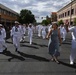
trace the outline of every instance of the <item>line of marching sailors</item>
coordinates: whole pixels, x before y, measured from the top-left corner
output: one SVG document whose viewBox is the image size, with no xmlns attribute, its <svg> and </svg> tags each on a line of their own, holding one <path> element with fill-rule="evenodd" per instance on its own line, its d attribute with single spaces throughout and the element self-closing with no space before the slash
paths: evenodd
<svg viewBox="0 0 76 75">
<path fill-rule="evenodd" d="M 30 46 L 32 44 L 32 40 L 33 34 L 34 33 L 37 31 L 38 33 L 38 37 L 41 37 L 41 35 L 43 39 L 48 38 L 49 38 L 49 45 L 48 43 L 49 53 L 50 53 L 52 57 L 51 60 L 53 61 L 54 60 L 58 63 L 59 63 L 57 58 L 59 55 L 58 50 L 59 52 L 59 39 L 61 44 L 61 39 L 64 43 L 67 33 L 68 32 L 70 31 L 72 35 L 72 44 L 70 58 L 70 64 L 74 64 L 74 62 L 76 55 L 76 26 L 70 27 L 68 24 L 66 28 L 63 23 L 62 25 L 61 23 L 61 25 L 62 26 L 58 27 L 57 23 L 53 23 L 52 26 L 50 23 L 47 27 L 43 25 L 38 25 L 35 27 L 31 25 L 33 24 L 29 24 L 28 29 L 27 27 L 28 31 L 29 40 L 30 42 Z M 15 26 L 12 27 L 11 31 L 11 35 L 13 43 L 15 47 L 15 51 L 18 51 L 20 46 L 20 41 L 24 41 L 25 37 L 26 27 L 25 29 L 25 24 L 21 25 L 20 26 L 18 21 L 15 21 Z M 6 32 L 1 23 L 0 25 L 0 53 L 2 53 L 6 51 L 7 49 L 7 45 L 5 44 Z M 46 29 L 48 29 L 48 35 L 46 32 Z M 47 36 L 45 35 L 47 34 Z M 50 39 L 49 37 L 50 35 Z"/>
<path fill-rule="evenodd" d="M 38 31 L 38 36 L 41 37 L 42 36 L 44 40 L 46 37 L 46 27 L 41 25 L 39 25 L 35 27 L 30 23 L 27 28 L 26 25 L 25 24 L 21 25 L 20 25 L 18 21 L 15 21 L 15 24 L 10 31 L 10 35 L 14 46 L 15 47 L 15 51 L 18 51 L 20 46 L 20 42 L 24 42 L 26 32 L 26 28 L 28 31 L 28 37 L 30 45 L 32 44 L 32 40 L 33 34 L 34 33 L 37 31 Z M 0 24 L 0 53 L 5 52 L 7 49 L 7 45 L 5 43 L 6 33 L 5 29 L 4 29 L 2 24 Z"/>
</svg>

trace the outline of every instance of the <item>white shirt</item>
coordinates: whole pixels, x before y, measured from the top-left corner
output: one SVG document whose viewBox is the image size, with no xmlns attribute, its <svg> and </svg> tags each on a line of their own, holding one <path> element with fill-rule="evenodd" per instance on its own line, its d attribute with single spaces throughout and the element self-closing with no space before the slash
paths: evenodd
<svg viewBox="0 0 76 75">
<path fill-rule="evenodd" d="M 31 27 L 32 28 L 28 27 L 28 35 L 34 34 L 33 33 L 33 28 Z"/>
<path fill-rule="evenodd" d="M 66 32 L 66 30 L 64 26 L 62 28 L 60 25 L 60 31 L 61 33 Z"/>
<path fill-rule="evenodd" d="M 73 32 L 71 33 L 72 35 L 72 40 L 76 40 L 76 26 L 72 26 L 74 27 L 70 27 L 69 30 L 69 31 Z"/>
<path fill-rule="evenodd" d="M 25 26 L 21 26 L 22 32 L 22 34 L 25 34 L 26 30 Z"/>
<path fill-rule="evenodd" d="M 42 31 L 46 31 L 46 27 L 44 25 L 42 28 Z"/>
<path fill-rule="evenodd" d="M 42 27 L 42 25 L 38 25 L 37 28 L 38 31 L 41 31 Z"/>
<path fill-rule="evenodd" d="M 4 28 L 1 28 L 0 31 L 1 29 L 0 40 L 1 41 L 5 40 L 3 39 L 6 38 L 6 32 Z"/>
<path fill-rule="evenodd" d="M 48 32 L 50 32 L 50 30 L 52 27 L 52 25 L 49 25 L 48 28 Z"/>
<path fill-rule="evenodd" d="M 20 26 L 16 27 L 17 26 L 14 26 L 11 31 L 11 36 L 17 36 L 18 37 L 22 35 L 22 31 Z M 16 29 L 17 27 L 17 31 Z"/>
</svg>

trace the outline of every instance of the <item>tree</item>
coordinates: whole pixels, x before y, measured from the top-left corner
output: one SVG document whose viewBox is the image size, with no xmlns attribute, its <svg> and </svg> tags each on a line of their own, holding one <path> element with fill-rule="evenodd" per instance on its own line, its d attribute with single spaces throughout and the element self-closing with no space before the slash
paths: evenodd
<svg viewBox="0 0 76 75">
<path fill-rule="evenodd" d="M 58 24 L 59 26 L 64 23 L 63 20 L 59 20 L 61 21 L 58 21 Z"/>
<path fill-rule="evenodd" d="M 76 18 L 74 18 L 74 25 L 76 25 Z"/>
<path fill-rule="evenodd" d="M 50 19 L 47 15 L 46 18 L 46 19 L 42 21 L 42 25 L 43 24 L 47 25 L 51 23 L 51 17 Z"/>
<path fill-rule="evenodd" d="M 48 24 L 47 20 L 43 20 L 42 23 L 42 24 L 47 25 L 48 25 Z"/>
<path fill-rule="evenodd" d="M 30 24 L 28 23 L 32 23 L 36 22 L 35 18 L 31 11 L 26 9 L 22 9 L 20 12 L 19 18 L 19 22 L 23 24 L 23 23 L 27 24 L 26 23 Z"/>
</svg>

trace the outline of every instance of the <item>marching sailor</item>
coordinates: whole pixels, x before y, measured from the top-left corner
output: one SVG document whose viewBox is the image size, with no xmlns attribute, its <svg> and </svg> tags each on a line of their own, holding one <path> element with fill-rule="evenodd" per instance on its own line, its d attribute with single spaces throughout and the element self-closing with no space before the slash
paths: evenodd
<svg viewBox="0 0 76 75">
<path fill-rule="evenodd" d="M 1 53 L 7 50 L 7 45 L 5 44 L 6 32 L 1 23 L 0 26 L 0 53 Z"/>
<path fill-rule="evenodd" d="M 32 24 L 29 24 L 28 31 L 28 35 L 30 43 L 31 46 L 32 42 L 33 32 Z"/>
<path fill-rule="evenodd" d="M 68 27 L 68 31 L 70 31 L 72 36 L 72 44 L 70 56 L 70 64 L 73 65 L 74 63 L 74 62 L 76 55 L 76 26 L 72 26 L 74 27 Z"/>
<path fill-rule="evenodd" d="M 21 25 L 22 32 L 22 36 L 21 41 L 24 42 L 25 34 L 26 30 L 25 25 L 24 23 L 23 25 Z"/>
<path fill-rule="evenodd" d="M 22 32 L 21 27 L 20 27 L 18 22 L 16 20 L 15 23 L 15 27 L 14 25 L 11 31 L 11 35 L 13 38 L 13 43 L 16 49 L 14 50 L 17 51 L 18 51 L 20 46 L 20 41 L 22 34 Z"/>
<path fill-rule="evenodd" d="M 46 27 L 44 25 L 42 28 L 42 38 L 45 39 L 46 37 Z"/>
<path fill-rule="evenodd" d="M 67 34 L 66 30 L 64 26 L 64 24 L 61 24 L 60 28 L 60 32 L 62 40 L 65 41 L 66 35 Z"/>
<path fill-rule="evenodd" d="M 38 37 L 42 37 L 41 36 L 42 25 L 39 25 L 36 27 L 38 31 Z"/>
</svg>

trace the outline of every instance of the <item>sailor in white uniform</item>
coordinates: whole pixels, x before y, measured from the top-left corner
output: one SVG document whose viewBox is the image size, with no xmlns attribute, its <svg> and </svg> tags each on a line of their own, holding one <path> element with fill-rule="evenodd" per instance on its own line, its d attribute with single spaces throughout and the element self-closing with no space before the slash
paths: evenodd
<svg viewBox="0 0 76 75">
<path fill-rule="evenodd" d="M 72 38 L 72 44 L 70 56 L 70 64 L 73 65 L 74 63 L 74 62 L 76 55 L 76 26 L 72 26 L 74 27 L 70 27 L 67 29 L 71 32 Z"/>
<path fill-rule="evenodd" d="M 46 27 L 44 26 L 42 26 L 42 38 L 45 39 L 46 37 Z"/>
<path fill-rule="evenodd" d="M 18 51 L 20 46 L 20 40 L 22 36 L 22 32 L 21 27 L 20 27 L 18 22 L 16 21 L 15 20 L 15 25 L 12 29 L 11 31 L 11 35 L 13 38 L 13 43 L 16 49 L 14 50 L 17 51 Z"/>
<path fill-rule="evenodd" d="M 22 33 L 22 37 L 20 41 L 24 42 L 25 34 L 26 30 L 25 25 L 24 23 L 22 26 L 21 24 Z"/>
<path fill-rule="evenodd" d="M 28 31 L 28 35 L 30 43 L 31 46 L 32 42 L 33 32 L 32 24 L 29 24 Z"/>
<path fill-rule="evenodd" d="M 60 28 L 60 32 L 63 43 L 65 41 L 66 35 L 67 33 L 65 28 L 63 24 L 61 24 Z"/>
<path fill-rule="evenodd" d="M 48 32 L 49 34 L 51 27 L 52 29 L 52 25 L 50 24 L 48 24 Z"/>
<path fill-rule="evenodd" d="M 52 27 L 52 25 L 50 24 L 48 24 L 48 33 L 49 33 Z M 51 42 L 51 38 L 49 38 L 48 47 L 50 43 Z M 50 35 L 50 37 L 51 37 L 51 36 Z"/>
<path fill-rule="evenodd" d="M 0 53 L 1 53 L 7 50 L 7 46 L 5 42 L 6 34 L 6 32 L 1 23 L 0 25 Z"/>
<path fill-rule="evenodd" d="M 36 28 L 38 31 L 38 37 L 42 37 L 41 36 L 42 25 L 38 25 Z"/>
</svg>

